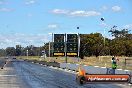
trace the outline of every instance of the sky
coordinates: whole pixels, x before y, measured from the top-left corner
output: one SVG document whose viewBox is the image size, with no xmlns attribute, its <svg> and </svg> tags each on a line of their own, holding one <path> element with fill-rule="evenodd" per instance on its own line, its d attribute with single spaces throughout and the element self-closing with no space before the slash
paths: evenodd
<svg viewBox="0 0 132 88">
<path fill-rule="evenodd" d="M 85 34 L 94 33 L 98 32 L 109 38 L 111 38 L 110 34 L 108 32 L 113 25 L 117 25 L 118 29 L 126 28 L 130 30 L 132 30 L 132 0 L 0 0 L 0 48 L 13 47 L 14 47 L 19 44 L 23 46 L 24 47 L 30 45 L 41 46 L 45 43 L 51 41 L 52 35 L 51 37 L 51 33 L 57 34 L 58 33 L 81 33 Z M 100 18 L 104 17 L 104 22 L 101 21 Z M 104 31 L 105 29 L 105 33 L 104 35 Z M 79 27 L 79 29 L 76 28 Z"/>
</svg>

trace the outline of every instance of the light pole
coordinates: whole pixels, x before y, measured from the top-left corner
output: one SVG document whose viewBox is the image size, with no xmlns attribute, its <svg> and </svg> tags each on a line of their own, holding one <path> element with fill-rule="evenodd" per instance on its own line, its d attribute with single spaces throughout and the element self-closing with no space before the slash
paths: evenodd
<svg viewBox="0 0 132 88">
<path fill-rule="evenodd" d="M 79 63 L 79 59 L 80 49 L 80 35 L 78 31 L 78 61 Z M 79 27 L 76 28 L 79 29 Z"/>
<path fill-rule="evenodd" d="M 105 27 L 104 29 L 104 49 L 105 47 Z M 105 24 L 105 22 L 104 18 L 101 18 L 102 24 Z"/>
<path fill-rule="evenodd" d="M 43 56 L 45 60 L 45 44 L 47 43 L 44 43 L 44 47 Z"/>
<path fill-rule="evenodd" d="M 49 33 L 50 37 L 51 35 L 52 37 L 51 41 L 53 42 L 50 42 L 51 50 L 50 48 L 51 52 L 50 56 L 53 56 L 53 53 L 54 49 L 53 51 L 54 47 L 53 49 L 54 42 L 53 44 L 54 40 L 54 34 L 53 33 Z"/>
<path fill-rule="evenodd" d="M 27 60 L 28 58 L 28 49 L 27 51 Z"/>
<path fill-rule="evenodd" d="M 50 56 L 50 40 L 49 42 L 49 58 Z"/>
<path fill-rule="evenodd" d="M 64 43 L 65 49 L 64 47 L 65 57 L 65 61 L 67 64 L 67 34 L 65 32 L 64 39 Z"/>
</svg>

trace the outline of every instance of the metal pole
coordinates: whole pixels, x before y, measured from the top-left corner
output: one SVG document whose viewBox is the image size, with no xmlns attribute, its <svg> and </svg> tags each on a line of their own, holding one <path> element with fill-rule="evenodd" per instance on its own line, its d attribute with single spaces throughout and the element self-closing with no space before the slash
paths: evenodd
<svg viewBox="0 0 132 88">
<path fill-rule="evenodd" d="M 104 18 L 101 18 L 102 24 L 102 25 L 106 23 L 105 22 Z M 104 29 L 104 49 L 105 47 L 105 27 Z"/>
<path fill-rule="evenodd" d="M 80 36 L 78 32 L 78 61 L 79 63 L 79 59 L 80 49 Z"/>
<path fill-rule="evenodd" d="M 50 40 L 49 42 L 49 58 L 50 56 Z"/>
<path fill-rule="evenodd" d="M 53 49 L 54 42 L 54 34 L 52 32 L 52 58 L 53 56 L 54 47 Z"/>
<path fill-rule="evenodd" d="M 67 52 L 67 34 L 65 33 L 64 37 L 65 49 L 64 47 L 65 51 L 65 61 L 67 64 L 67 54 L 66 56 Z"/>
</svg>

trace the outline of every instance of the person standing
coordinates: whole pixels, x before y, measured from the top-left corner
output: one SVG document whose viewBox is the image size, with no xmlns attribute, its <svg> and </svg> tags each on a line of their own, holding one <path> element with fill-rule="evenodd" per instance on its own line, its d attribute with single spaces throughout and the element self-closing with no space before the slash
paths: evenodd
<svg viewBox="0 0 132 88">
<path fill-rule="evenodd" d="M 117 67 L 117 61 L 115 57 L 116 56 L 113 56 L 111 62 L 112 60 L 112 74 L 115 74 L 115 70 Z"/>
</svg>

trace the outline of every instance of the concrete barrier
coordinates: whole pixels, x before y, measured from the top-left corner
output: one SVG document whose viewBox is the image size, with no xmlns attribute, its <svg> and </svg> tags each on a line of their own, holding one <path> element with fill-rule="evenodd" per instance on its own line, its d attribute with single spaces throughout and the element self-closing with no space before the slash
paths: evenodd
<svg viewBox="0 0 132 88">
<path fill-rule="evenodd" d="M 58 67 L 60 68 L 60 63 L 54 62 L 49 62 L 43 61 L 31 60 L 25 60 L 28 62 L 32 62 L 45 65 L 49 66 Z"/>
<path fill-rule="evenodd" d="M 92 66 L 88 66 L 84 65 L 83 67 L 86 71 L 86 73 L 93 74 L 112 74 L 113 73 L 113 69 L 104 67 Z M 60 63 L 60 68 L 64 68 L 72 70 L 78 70 L 78 68 L 79 64 L 75 64 L 65 63 Z M 115 72 L 115 74 L 131 74 L 132 76 L 132 72 L 128 70 L 116 69 Z"/>
<path fill-rule="evenodd" d="M 86 73 L 93 74 L 106 74 L 107 73 L 107 69 L 105 68 L 96 67 L 90 66 L 83 66 L 83 67 L 86 71 Z"/>
<path fill-rule="evenodd" d="M 106 74 L 107 73 L 107 69 L 105 68 L 96 67 L 90 66 L 86 66 L 86 65 L 82 67 L 85 69 L 86 73 L 93 74 Z M 79 64 L 74 64 L 64 63 L 60 63 L 60 68 L 64 68 L 72 70 L 76 70 L 74 71 L 78 70 Z"/>
<path fill-rule="evenodd" d="M 129 71 L 127 71 L 120 69 L 116 69 L 115 72 L 117 74 L 131 74 L 131 71 L 127 70 Z"/>
</svg>

